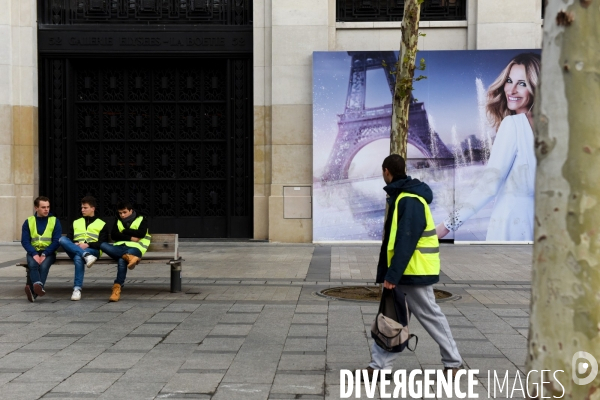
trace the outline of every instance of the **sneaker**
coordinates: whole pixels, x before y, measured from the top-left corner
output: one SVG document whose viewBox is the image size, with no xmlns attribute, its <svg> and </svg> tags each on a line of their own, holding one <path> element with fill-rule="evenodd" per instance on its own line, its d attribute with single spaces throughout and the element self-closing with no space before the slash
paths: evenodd
<svg viewBox="0 0 600 400">
<path fill-rule="evenodd" d="M 35 299 L 34 293 L 32 291 L 29 285 L 26 285 L 24 291 L 25 289 L 26 296 L 27 294 L 28 301 L 33 303 Z"/>
<path fill-rule="evenodd" d="M 86 263 L 86 267 L 89 268 L 96 262 L 97 259 L 98 258 L 92 255 L 88 254 L 85 257 L 84 255 L 84 259 Z"/>
<path fill-rule="evenodd" d="M 74 301 L 79 301 L 81 298 L 81 290 L 77 289 L 74 289 L 72 296 L 71 295 L 71 300 Z"/>
<path fill-rule="evenodd" d="M 45 291 L 43 287 L 40 283 L 37 283 L 33 284 L 33 289 L 34 293 L 38 296 L 43 296 L 45 295 Z"/>
<path fill-rule="evenodd" d="M 127 266 L 130 270 L 134 269 L 136 265 L 140 262 L 140 258 L 131 254 L 125 254 L 121 257 L 129 264 Z"/>
<path fill-rule="evenodd" d="M 110 302 L 115 302 L 119 301 L 121 292 L 121 285 L 117 283 L 113 284 L 112 293 L 109 299 Z"/>
</svg>

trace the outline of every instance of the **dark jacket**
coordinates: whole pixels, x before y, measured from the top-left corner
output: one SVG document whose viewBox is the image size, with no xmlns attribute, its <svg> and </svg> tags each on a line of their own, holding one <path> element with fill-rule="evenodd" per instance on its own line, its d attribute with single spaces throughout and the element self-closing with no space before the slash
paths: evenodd
<svg viewBox="0 0 600 400">
<path fill-rule="evenodd" d="M 22 226 L 21 243 L 23 247 L 31 257 L 42 254 L 47 256 L 55 252 L 60 245 L 59 240 L 62 234 L 62 228 L 59 220 L 56 218 L 55 226 L 52 235 L 52 243 L 47 248 L 40 252 L 39 252 L 31 245 L 31 233 L 30 233 L 28 220 L 25 220 Z M 48 217 L 53 216 L 51 213 L 46 217 L 38 217 L 35 212 L 37 232 L 41 235 L 46 229 L 48 222 Z"/>
<path fill-rule="evenodd" d="M 129 229 L 133 221 L 127 223 L 122 220 L 121 221 L 125 229 L 121 232 L 119 232 L 117 223 L 120 218 L 117 217 L 111 231 L 111 239 L 116 242 L 123 241 L 131 241 L 131 237 L 135 237 L 141 239 L 145 237 L 148 230 L 148 221 L 145 216 L 137 229 Z M 139 217 L 140 215 L 136 216 Z"/>
<path fill-rule="evenodd" d="M 100 232 L 98 240 L 99 241 L 88 243 L 89 247 L 93 249 L 100 250 L 100 245 L 105 242 L 108 242 L 109 238 L 109 233 L 108 224 L 105 224 Z M 101 218 L 94 216 L 92 217 L 83 217 L 85 220 L 86 228 L 92 223 L 96 220 Z M 74 233 L 73 226 L 72 223 L 70 229 L 66 236 L 73 242 L 73 235 Z"/>
<path fill-rule="evenodd" d="M 384 188 L 388 195 L 388 213 L 384 229 L 384 238 L 381 249 L 377 272 L 376 282 L 382 283 L 386 280 L 391 283 L 405 285 L 430 285 L 439 282 L 439 275 L 415 276 L 404 276 L 404 272 L 416 248 L 418 242 L 426 226 L 425 208 L 418 199 L 410 197 L 402 198 L 398 205 L 397 231 L 393 255 L 389 269 L 387 263 L 387 250 L 392 219 L 396 200 L 400 194 L 404 192 L 419 195 L 429 204 L 434 200 L 432 192 L 428 185 L 418 180 L 409 177 L 396 179 Z"/>
</svg>

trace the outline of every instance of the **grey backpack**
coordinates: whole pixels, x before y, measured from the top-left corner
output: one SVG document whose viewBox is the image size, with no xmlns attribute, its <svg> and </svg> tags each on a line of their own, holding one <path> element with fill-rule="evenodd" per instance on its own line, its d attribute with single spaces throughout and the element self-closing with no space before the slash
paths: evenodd
<svg viewBox="0 0 600 400">
<path fill-rule="evenodd" d="M 379 347 L 389 352 L 400 352 L 407 348 L 414 352 L 418 343 L 418 336 L 409 333 L 408 323 L 410 318 L 410 314 L 404 293 L 400 290 L 396 289 L 392 290 L 383 288 L 383 290 L 378 313 L 371 327 L 371 335 Z M 415 339 L 415 344 L 413 348 L 409 347 L 409 340 L 414 337 Z"/>
</svg>

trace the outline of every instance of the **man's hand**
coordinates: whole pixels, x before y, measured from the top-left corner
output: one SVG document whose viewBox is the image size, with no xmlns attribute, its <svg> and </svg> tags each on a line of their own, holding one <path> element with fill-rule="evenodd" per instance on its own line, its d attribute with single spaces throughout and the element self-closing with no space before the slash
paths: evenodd
<svg viewBox="0 0 600 400">
<path fill-rule="evenodd" d="M 84 250 L 88 248 L 90 246 L 87 243 L 83 242 L 79 242 L 78 245 L 82 250 Z"/>
<path fill-rule="evenodd" d="M 43 261 L 40 255 L 37 255 L 33 256 L 33 258 L 40 266 L 42 262 Z"/>
<path fill-rule="evenodd" d="M 131 237 L 131 241 L 135 242 L 139 242 L 140 240 L 140 238 L 135 237 Z"/>
<path fill-rule="evenodd" d="M 446 236 L 449 232 L 449 231 L 442 222 L 440 224 L 436 226 L 436 232 L 439 239 L 440 239 Z"/>
<path fill-rule="evenodd" d="M 384 283 L 384 288 L 389 289 L 394 289 L 396 285 L 389 282 L 390 281 L 385 280 Z"/>
</svg>

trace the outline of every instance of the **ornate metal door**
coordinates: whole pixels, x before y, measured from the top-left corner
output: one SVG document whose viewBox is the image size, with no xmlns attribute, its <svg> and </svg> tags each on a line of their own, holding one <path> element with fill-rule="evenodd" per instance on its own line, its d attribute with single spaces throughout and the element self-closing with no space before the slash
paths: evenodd
<svg viewBox="0 0 600 400">
<path fill-rule="evenodd" d="M 71 219 L 77 214 L 80 199 L 87 194 L 98 198 L 100 215 L 114 216 L 116 202 L 127 198 L 141 214 L 150 216 L 152 232 L 177 232 L 183 237 L 251 237 L 251 131 L 249 99 L 251 76 L 249 59 L 167 59 L 157 60 L 113 59 L 100 62 L 96 59 L 76 60 L 62 64 L 66 67 L 67 85 L 59 89 L 68 92 L 65 112 L 60 112 L 66 119 L 66 143 L 57 146 L 66 159 L 57 158 L 56 147 L 46 162 L 49 171 L 54 171 L 47 187 L 49 195 L 63 199 L 65 216 Z M 48 60 L 47 73 L 55 73 L 52 62 L 64 62 Z M 56 92 L 59 87 L 54 78 L 55 85 L 47 85 L 47 90 Z M 56 115 L 48 114 L 45 118 L 51 126 Z"/>
</svg>

